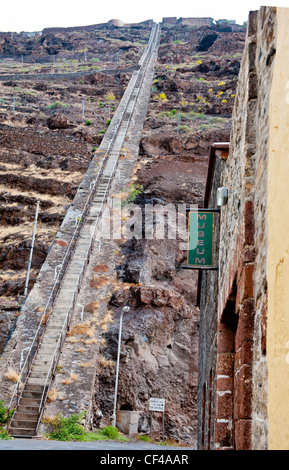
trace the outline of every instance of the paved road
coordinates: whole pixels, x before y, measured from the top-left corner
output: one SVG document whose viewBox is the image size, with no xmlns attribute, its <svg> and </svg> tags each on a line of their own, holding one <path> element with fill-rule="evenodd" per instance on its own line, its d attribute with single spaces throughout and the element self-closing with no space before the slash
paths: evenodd
<svg viewBox="0 0 289 470">
<path fill-rule="evenodd" d="M 0 440 L 0 451 L 5 450 L 88 450 L 107 451 L 111 450 L 114 451 L 121 451 L 125 450 L 132 451 L 137 451 L 139 450 L 144 452 L 151 450 L 161 451 L 166 453 L 172 451 L 177 451 L 184 453 L 196 449 L 189 447 L 175 447 L 156 445 L 144 442 L 134 442 L 122 443 L 114 441 L 77 442 L 66 442 L 36 439 L 13 439 L 11 440 Z"/>
</svg>

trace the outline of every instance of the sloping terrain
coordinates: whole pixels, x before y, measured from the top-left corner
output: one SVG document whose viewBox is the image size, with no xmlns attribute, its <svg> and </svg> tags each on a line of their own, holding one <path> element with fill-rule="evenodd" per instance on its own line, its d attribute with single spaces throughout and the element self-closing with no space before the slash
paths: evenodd
<svg viewBox="0 0 289 470">
<path fill-rule="evenodd" d="M 207 172 L 208 157 L 211 143 L 218 141 L 229 141 L 231 125 L 230 121 L 245 33 L 241 31 L 216 32 L 214 44 L 205 51 L 199 51 L 200 39 L 206 30 L 180 26 L 163 28 L 162 36 L 148 111 L 132 181 L 134 188 L 140 188 L 135 202 L 143 207 L 147 204 L 190 203 L 202 206 Z M 119 385 L 119 407 L 125 410 L 142 410 L 140 431 L 148 432 L 150 424 L 148 408 L 148 397 L 166 397 L 166 434 L 169 438 L 194 445 L 196 441 L 197 411 L 197 372 L 199 311 L 196 306 L 197 288 L 197 272 L 179 269 L 179 263 L 186 263 L 186 252 L 181 250 L 177 240 L 133 240 L 120 244 L 120 261 L 117 265 L 117 277 L 120 282 L 135 284 L 130 288 L 118 286 L 112 294 L 109 308 L 116 312 L 127 301 L 132 309 L 125 319 Z M 96 381 L 96 410 L 106 418 L 112 408 L 115 368 L 102 367 Z M 108 362 L 116 359 L 116 351 L 118 332 L 118 321 L 109 326 L 101 352 Z M 161 436 L 161 415 L 154 425 L 154 436 Z"/>
<path fill-rule="evenodd" d="M 9 63 L 0 76 L 1 115 L 0 132 L 0 169 L 3 180 L 0 196 L 2 233 L 1 255 L 3 307 L 2 317 L 3 345 L 13 323 L 16 310 L 9 302 L 23 292 L 36 200 L 41 202 L 30 289 L 69 204 L 99 144 L 143 48 L 151 28 L 146 24 L 138 28 L 110 25 L 81 30 L 47 30 L 38 38 L 22 41 L 18 37 L 12 49 L 12 37 L 1 46 L 3 54 L 9 45 L 9 53 L 18 55 L 18 63 Z M 71 343 L 63 353 L 62 373 L 78 373 L 82 366 L 83 381 L 88 375 L 84 359 L 94 358 L 93 341 L 100 333 L 99 353 L 102 361 L 95 376 L 93 395 L 94 415 L 91 426 L 109 423 L 114 393 L 118 324 L 114 316 L 127 301 L 132 309 L 124 321 L 123 339 L 119 383 L 119 405 L 121 409 L 141 411 L 140 432 L 148 433 L 149 427 L 148 397 L 153 396 L 166 396 L 166 436 L 177 441 L 194 444 L 196 440 L 197 400 L 198 311 L 196 305 L 197 273 L 183 270 L 177 265 L 186 259 L 186 252 L 180 249 L 176 240 L 118 240 L 116 253 L 104 252 L 100 264 L 91 267 L 93 274 L 89 289 L 82 294 L 86 313 L 104 316 L 95 330 L 95 324 L 86 325 L 86 344 L 90 344 L 89 352 L 81 351 L 76 335 L 85 329 L 72 324 Z M 245 34 L 242 28 L 194 27 L 181 24 L 174 26 L 162 26 L 161 40 L 147 115 L 129 187 L 123 188 L 120 180 L 118 190 L 129 192 L 131 184 L 140 191 L 133 191 L 134 202 L 143 207 L 147 204 L 187 203 L 202 204 L 206 179 L 209 148 L 214 141 L 229 141 L 231 116 Z M 78 382 L 63 386 L 60 374 L 56 381 L 61 393 L 54 403 L 53 410 L 79 411 L 83 403 L 74 398 L 82 393 Z M 160 436 L 161 424 L 158 420 L 155 427 L 155 437 Z M 50 63 L 40 64 L 40 57 L 50 55 Z M 107 308 L 98 308 L 105 296 Z M 26 55 L 29 43 L 34 54 Z M 19 54 L 23 56 L 24 63 L 19 62 Z M 103 280 L 106 291 L 100 289 Z M 15 113 L 12 105 L 15 95 Z"/>
<path fill-rule="evenodd" d="M 1 349 L 14 322 L 17 311 L 19 295 L 23 294 L 37 199 L 41 202 L 29 284 L 31 289 L 56 233 L 88 166 L 100 143 L 130 78 L 131 72 L 136 65 L 145 46 L 151 27 L 130 28 L 123 30 L 108 25 L 96 27 L 91 32 L 84 29 L 68 32 L 48 31 L 39 36 L 26 37 L 22 35 L 0 34 L 0 53 L 1 61 L 0 84 L 0 229 L 0 333 L 4 334 L 0 341 Z"/>
</svg>

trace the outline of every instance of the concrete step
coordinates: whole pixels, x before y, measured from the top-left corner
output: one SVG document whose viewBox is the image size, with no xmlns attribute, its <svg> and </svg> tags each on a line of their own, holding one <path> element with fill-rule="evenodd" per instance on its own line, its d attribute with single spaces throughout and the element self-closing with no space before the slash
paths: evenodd
<svg viewBox="0 0 289 470">
<path fill-rule="evenodd" d="M 59 301 L 57 298 L 53 311 L 50 316 L 48 324 L 49 324 L 52 319 L 60 319 L 64 317 L 65 317 L 66 312 L 68 307 L 69 307 L 68 303 L 65 301 L 61 301 L 61 297 Z"/>
<path fill-rule="evenodd" d="M 35 363 L 32 367 L 31 372 L 35 374 L 38 373 L 40 374 L 45 373 L 47 376 L 47 374 L 49 370 L 49 366 L 44 367 L 46 366 L 42 364 L 38 365 L 35 365 Z"/>
<path fill-rule="evenodd" d="M 63 299 L 60 307 L 57 302 L 55 306 L 55 310 L 52 314 L 47 325 L 48 328 L 52 322 L 61 322 L 64 320 L 67 315 L 67 311 L 69 307 L 69 303 L 67 302 L 63 302 Z"/>
<path fill-rule="evenodd" d="M 50 333 L 53 333 L 53 330 L 55 330 L 55 328 L 62 328 L 62 327 L 67 316 L 67 312 L 64 313 L 66 314 L 59 317 L 51 318 L 51 320 L 48 324 L 46 330 L 46 331 L 50 331 Z"/>
<path fill-rule="evenodd" d="M 41 345 L 41 349 L 39 350 L 40 354 L 45 355 L 48 353 L 52 354 L 54 355 L 56 347 L 56 345 L 51 345 L 47 346 Z"/>
<path fill-rule="evenodd" d="M 35 370 L 31 370 L 29 377 L 32 379 L 46 379 L 49 371 L 47 370 L 41 369 L 37 369 Z"/>
<path fill-rule="evenodd" d="M 19 405 L 15 414 L 19 412 L 20 413 L 25 413 L 32 414 L 34 415 L 38 413 L 39 407 L 41 400 L 40 398 L 37 402 L 37 405 L 31 406 L 32 405 L 27 405 L 19 404 Z"/>
<path fill-rule="evenodd" d="M 22 394 L 22 398 L 29 399 L 41 400 L 41 399 L 43 392 L 43 387 L 39 387 L 40 390 L 38 391 L 31 389 L 33 390 L 26 389 L 26 386 Z"/>
<path fill-rule="evenodd" d="M 20 399 L 19 406 L 22 406 L 26 408 L 32 407 L 36 407 L 39 406 L 40 400 L 41 400 L 41 396 L 36 397 L 38 398 L 33 397 L 29 397 L 27 398 L 22 396 Z M 27 410 L 30 411 L 34 411 L 33 409 L 31 410 Z"/>
<path fill-rule="evenodd" d="M 53 354 L 55 349 L 56 343 L 58 342 L 54 341 L 53 343 L 46 342 L 48 343 L 46 343 L 43 338 L 43 340 L 39 349 L 39 351 L 41 354 L 45 354 L 48 353 Z"/>
<path fill-rule="evenodd" d="M 23 419 L 18 419 L 20 418 L 16 417 L 13 419 L 13 428 L 31 429 L 35 429 L 37 424 L 38 417 L 36 416 L 35 418 L 29 419 L 27 417 Z"/>
<path fill-rule="evenodd" d="M 13 437 L 17 438 L 18 437 L 20 438 L 31 437 L 35 436 L 36 432 L 35 427 L 34 429 L 30 429 L 15 427 L 11 426 L 10 431 Z"/>
<path fill-rule="evenodd" d="M 35 366 L 40 367 L 38 366 L 49 368 L 52 362 L 52 358 L 51 357 L 48 361 L 47 359 L 43 360 L 42 360 L 38 358 L 38 359 L 35 360 L 34 363 Z M 39 386 L 40 388 L 42 387 L 40 386 Z M 25 388 L 26 390 L 26 387 Z"/>
<path fill-rule="evenodd" d="M 28 379 L 30 384 L 39 385 L 43 385 L 41 386 L 47 385 L 47 383 L 46 378 L 29 377 L 29 379 Z"/>
<path fill-rule="evenodd" d="M 21 412 L 17 410 L 17 411 L 14 416 L 13 421 L 13 425 L 21 427 L 18 422 L 20 419 L 20 421 L 24 421 L 26 420 L 29 422 L 37 422 L 39 414 L 38 408 L 34 411 L 36 412 Z"/>
<path fill-rule="evenodd" d="M 35 385 L 31 385 L 27 384 L 26 385 L 24 390 L 27 392 L 34 392 L 39 393 L 43 391 L 43 387 Z"/>
<path fill-rule="evenodd" d="M 42 341 L 42 346 L 49 346 L 47 347 L 53 346 L 55 347 L 58 341 L 58 338 L 57 337 L 51 338 L 53 337 L 47 337 L 45 336 Z"/>
<path fill-rule="evenodd" d="M 55 332 L 56 333 L 60 333 L 61 330 L 63 326 L 64 322 L 63 320 L 63 322 L 51 323 L 53 324 L 49 325 L 49 333 Z"/>
<path fill-rule="evenodd" d="M 57 339 L 59 335 L 57 329 L 53 328 L 52 329 L 49 325 L 45 331 L 44 340 L 48 338 L 51 339 Z M 61 322 L 58 326 L 59 330 L 60 329 L 62 328 L 62 324 Z"/>
</svg>

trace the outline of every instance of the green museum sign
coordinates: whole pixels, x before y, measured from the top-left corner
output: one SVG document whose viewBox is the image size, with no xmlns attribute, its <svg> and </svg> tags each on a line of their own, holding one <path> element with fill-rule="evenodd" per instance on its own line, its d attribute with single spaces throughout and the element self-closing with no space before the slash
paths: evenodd
<svg viewBox="0 0 289 470">
<path fill-rule="evenodd" d="M 213 253 L 214 231 L 214 212 L 205 211 L 207 212 L 198 211 L 198 212 L 191 211 L 189 214 L 189 229 L 188 252 L 188 258 L 187 262 L 189 266 L 196 268 L 209 267 L 213 267 Z"/>
</svg>

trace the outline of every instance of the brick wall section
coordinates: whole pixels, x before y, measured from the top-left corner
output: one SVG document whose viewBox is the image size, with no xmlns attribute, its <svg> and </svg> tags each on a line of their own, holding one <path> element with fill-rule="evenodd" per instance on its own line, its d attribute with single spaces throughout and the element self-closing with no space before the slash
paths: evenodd
<svg viewBox="0 0 289 470">
<path fill-rule="evenodd" d="M 233 409 L 234 405 L 233 394 L 234 354 L 234 331 L 225 324 L 219 323 L 218 326 L 218 355 L 216 381 L 216 401 L 215 406 L 216 410 L 215 419 L 215 448 L 218 449 L 229 450 L 233 449 Z"/>
</svg>

